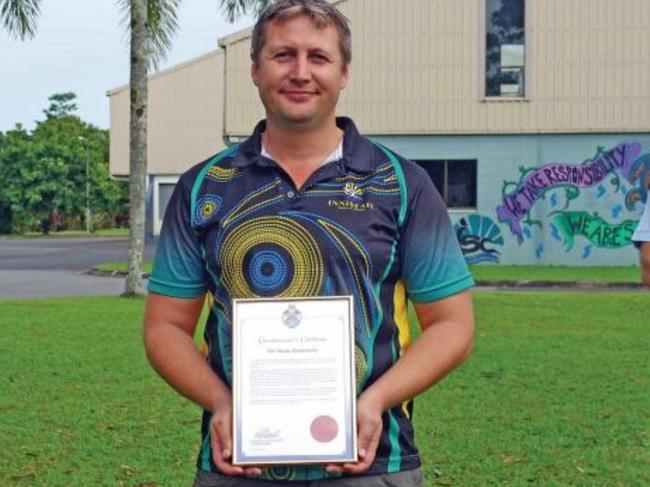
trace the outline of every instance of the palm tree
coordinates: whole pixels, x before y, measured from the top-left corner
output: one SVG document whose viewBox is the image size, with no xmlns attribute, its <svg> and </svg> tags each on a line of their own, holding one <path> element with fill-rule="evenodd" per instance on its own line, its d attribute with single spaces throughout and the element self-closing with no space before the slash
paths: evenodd
<svg viewBox="0 0 650 487">
<path fill-rule="evenodd" d="M 143 294 L 142 267 L 145 233 L 145 214 L 147 163 L 147 75 L 149 66 L 154 65 L 165 56 L 171 46 L 171 40 L 177 28 L 177 13 L 181 0 L 120 0 L 123 7 L 130 15 L 131 49 L 130 98 L 130 225 L 129 264 L 124 296 L 134 296 Z M 258 12 L 274 0 L 219 0 L 220 5 L 230 22 L 251 11 Z"/>
<path fill-rule="evenodd" d="M 150 61 L 147 18 L 148 12 L 147 0 L 129 0 L 131 44 L 130 45 L 130 134 L 129 157 L 130 161 L 129 190 L 129 220 L 130 232 L 128 258 L 128 273 L 124 295 L 129 296 L 141 295 L 145 292 L 142 279 L 142 267 L 145 233 L 145 213 L 147 162 L 147 104 L 148 91 L 147 80 L 148 65 Z"/>
<path fill-rule="evenodd" d="M 147 160 L 147 76 L 149 67 L 156 65 L 159 60 L 164 59 L 172 44 L 172 38 L 177 28 L 177 12 L 182 0 L 119 0 L 127 27 L 130 31 L 130 65 L 130 197 L 130 227 L 128 276 L 126 282 L 125 296 L 134 296 L 143 294 L 142 267 L 145 233 L 145 215 Z M 35 33 L 37 20 L 40 13 L 40 0 L 0 0 L 0 21 L 10 33 L 21 39 L 32 38 Z M 218 0 L 221 7 L 230 22 L 243 15 L 252 11 L 259 12 L 274 0 Z"/>
</svg>

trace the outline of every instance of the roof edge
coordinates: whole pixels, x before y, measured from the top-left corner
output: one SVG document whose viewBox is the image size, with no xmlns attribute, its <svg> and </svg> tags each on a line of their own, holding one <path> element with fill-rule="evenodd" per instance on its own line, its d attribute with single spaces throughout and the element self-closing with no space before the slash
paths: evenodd
<svg viewBox="0 0 650 487">
<path fill-rule="evenodd" d="M 648 131 L 641 127 L 618 128 L 616 130 L 612 128 L 607 129 L 578 127 L 574 129 L 541 130 L 537 129 L 521 130 L 516 132 L 510 131 L 491 131 L 487 130 L 481 131 L 472 129 L 468 130 L 445 130 L 437 131 L 415 130 L 402 130 L 390 132 L 382 132 L 363 130 L 362 135 L 369 137 L 398 137 L 411 136 L 415 137 L 464 136 L 551 136 L 562 135 L 575 136 L 586 135 L 590 136 L 597 135 L 648 135 Z M 238 129 L 227 131 L 224 128 L 224 137 L 234 139 L 250 137 L 251 131 L 241 131 Z"/>
<path fill-rule="evenodd" d="M 218 39 L 218 44 L 220 48 L 225 49 L 229 45 L 236 43 L 252 36 L 253 26 L 252 26 L 231 34 Z"/>
<path fill-rule="evenodd" d="M 148 75 L 148 81 L 150 81 L 182 69 L 188 66 L 205 60 L 211 57 L 223 54 L 224 50 L 220 47 L 206 53 L 179 63 L 164 69 Z M 111 96 L 128 89 L 130 85 L 128 83 L 106 91 L 106 96 Z"/>
</svg>

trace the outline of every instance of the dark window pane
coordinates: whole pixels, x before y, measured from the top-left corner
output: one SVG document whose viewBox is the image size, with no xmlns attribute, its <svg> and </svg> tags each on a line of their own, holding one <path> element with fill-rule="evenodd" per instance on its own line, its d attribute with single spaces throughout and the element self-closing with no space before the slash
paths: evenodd
<svg viewBox="0 0 650 487">
<path fill-rule="evenodd" d="M 524 54 L 525 38 L 525 0 L 486 0 L 486 96 L 523 96 L 525 64 Z"/>
<path fill-rule="evenodd" d="M 415 162 L 419 165 L 426 171 L 433 182 L 436 188 L 440 194 L 444 197 L 444 179 L 445 161 L 437 160 L 419 160 Z"/>
<path fill-rule="evenodd" d="M 468 207 L 472 208 L 476 207 L 476 193 L 477 171 L 475 160 L 458 160 L 454 161 L 448 161 L 447 166 L 448 179 L 447 184 L 447 199 L 446 203 L 448 207 Z"/>
<path fill-rule="evenodd" d="M 416 160 L 415 162 L 423 168 L 432 180 L 435 186 L 445 201 L 447 207 L 468 208 L 475 208 L 477 200 L 477 160 Z"/>
</svg>

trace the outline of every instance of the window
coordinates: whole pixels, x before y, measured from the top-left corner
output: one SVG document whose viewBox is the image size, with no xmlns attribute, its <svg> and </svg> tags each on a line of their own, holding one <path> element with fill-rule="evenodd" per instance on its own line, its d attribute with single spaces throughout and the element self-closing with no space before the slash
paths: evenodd
<svg viewBox="0 0 650 487">
<path fill-rule="evenodd" d="M 476 208 L 477 196 L 477 160 L 416 160 L 415 162 L 419 165 L 426 171 L 449 208 Z"/>
<path fill-rule="evenodd" d="M 523 97 L 525 82 L 525 0 L 486 0 L 486 89 L 485 93 L 487 97 Z"/>
<path fill-rule="evenodd" d="M 153 231 L 154 235 L 159 235 L 162 224 L 163 217 L 177 181 L 179 177 L 161 176 L 154 177 L 153 192 Z"/>
<path fill-rule="evenodd" d="M 171 198 L 175 185 L 174 183 L 161 183 L 158 187 L 158 192 L 159 196 L 158 201 L 158 215 L 164 216 L 167 206 Z"/>
</svg>

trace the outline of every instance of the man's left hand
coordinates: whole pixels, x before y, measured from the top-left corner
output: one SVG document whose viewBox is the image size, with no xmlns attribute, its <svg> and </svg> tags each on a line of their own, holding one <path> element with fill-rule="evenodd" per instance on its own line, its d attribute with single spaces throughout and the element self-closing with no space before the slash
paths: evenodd
<svg viewBox="0 0 650 487">
<path fill-rule="evenodd" d="M 327 466 L 327 471 L 331 473 L 341 473 L 358 474 L 364 472 L 371 466 L 374 461 L 383 425 L 382 418 L 382 414 L 383 410 L 379 401 L 375 400 L 366 392 L 360 396 L 357 402 L 357 414 L 358 454 L 359 458 L 357 462 L 340 465 L 331 465 Z"/>
</svg>

